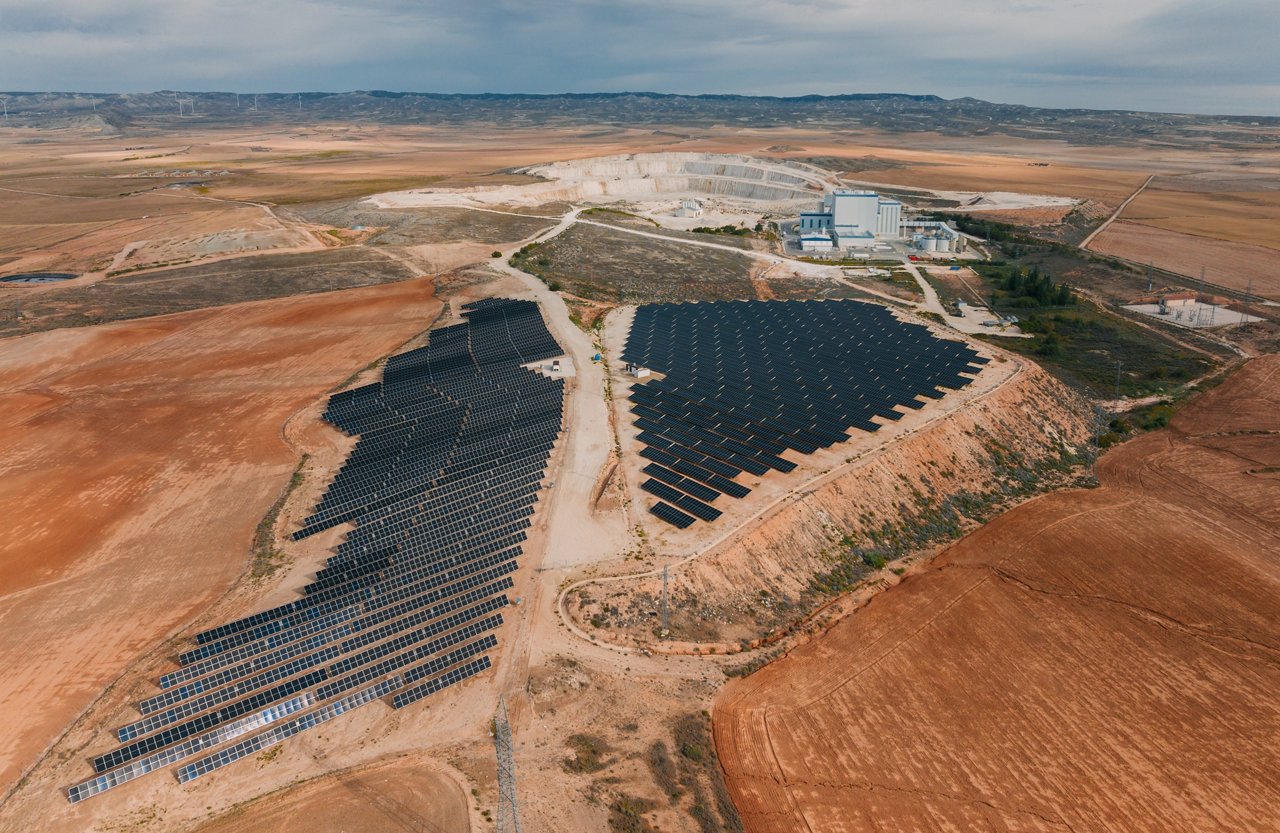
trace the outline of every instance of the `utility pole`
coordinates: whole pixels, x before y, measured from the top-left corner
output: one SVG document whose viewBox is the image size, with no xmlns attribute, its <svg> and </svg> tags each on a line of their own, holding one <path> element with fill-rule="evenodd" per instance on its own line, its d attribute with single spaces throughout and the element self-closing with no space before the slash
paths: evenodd
<svg viewBox="0 0 1280 833">
<path fill-rule="evenodd" d="M 1122 361 L 1118 360 L 1117 361 L 1116 379 L 1115 390 L 1115 397 L 1118 402 L 1120 398 L 1121 372 L 1122 366 Z"/>
<path fill-rule="evenodd" d="M 494 719 L 494 731 L 499 787 L 499 801 L 497 814 L 496 833 L 522 833 L 515 787 L 515 768 L 511 733 L 505 696 L 499 698 L 499 707 Z"/>
<path fill-rule="evenodd" d="M 253 108 L 252 108 L 255 112 L 258 111 L 258 94 L 254 94 L 253 99 Z"/>
<path fill-rule="evenodd" d="M 300 94 L 299 93 L 297 97 L 298 99 L 298 106 L 299 112 L 302 112 L 303 107 L 302 106 L 302 98 Z"/>
<path fill-rule="evenodd" d="M 9 117 L 7 111 L 7 98 L 0 99 L 3 104 L 3 110 L 4 120 L 7 126 L 9 122 Z"/>
<path fill-rule="evenodd" d="M 1090 474 L 1096 478 L 1096 467 L 1097 459 L 1102 455 L 1101 438 L 1104 413 L 1102 406 L 1095 403 L 1094 410 L 1094 425 L 1095 429 L 1094 436 L 1095 441 L 1094 445 L 1095 449 L 1090 465 Z"/>
<path fill-rule="evenodd" d="M 238 92 L 236 92 L 235 95 L 236 108 L 239 109 L 240 107 L 240 96 Z"/>
<path fill-rule="evenodd" d="M 1149 293 L 1153 291 L 1153 262 L 1149 262 L 1147 273 L 1147 292 Z"/>
<path fill-rule="evenodd" d="M 1244 325 L 1242 330 L 1246 332 L 1249 330 L 1249 300 L 1252 293 L 1252 278 L 1250 278 L 1248 282 L 1243 305 L 1244 312 L 1242 322 Z"/>
</svg>

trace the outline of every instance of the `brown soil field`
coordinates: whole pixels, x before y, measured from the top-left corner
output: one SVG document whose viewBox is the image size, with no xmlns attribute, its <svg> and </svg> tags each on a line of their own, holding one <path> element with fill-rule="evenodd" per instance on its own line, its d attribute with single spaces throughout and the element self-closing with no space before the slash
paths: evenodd
<svg viewBox="0 0 1280 833">
<path fill-rule="evenodd" d="M 425 278 L 387 286 L 247 304 L 102 326 L 50 332 L 0 341 L 0 412 L 4 427 L 0 450 L 0 500 L 6 506 L 0 543 L 0 713 L 24 717 L 0 722 L 0 791 L 7 791 L 44 750 L 121 672 L 207 608 L 246 567 L 254 529 L 289 480 L 299 458 L 281 432 L 286 420 L 343 380 L 428 327 L 441 308 Z"/>
<path fill-rule="evenodd" d="M 290 789 L 283 795 L 265 796 L 194 829 L 193 833 L 253 833 L 266 830 L 284 833 L 466 833 L 471 829 L 468 799 L 456 780 L 433 770 L 430 762 L 408 758 L 326 777 Z"/>
<path fill-rule="evenodd" d="M 1035 160 L 1034 151 L 1028 148 L 1029 156 L 1012 158 L 975 152 L 968 154 L 877 149 L 874 153 L 906 163 L 904 167 L 867 172 L 865 179 L 880 183 L 946 190 L 975 191 L 1008 191 L 1095 199 L 1116 206 L 1147 178 L 1138 170 L 1126 171 L 1056 163 L 1043 168 L 1029 164 Z"/>
<path fill-rule="evenodd" d="M 1279 256 L 1274 249 L 1185 234 L 1131 221 L 1121 220 L 1114 223 L 1091 242 L 1089 249 L 1100 254 L 1124 258 L 1137 263 L 1150 263 L 1161 269 L 1195 278 L 1199 278 L 1201 266 L 1205 267 L 1205 278 L 1208 282 L 1242 292 L 1251 285 L 1254 294 L 1280 301 L 1280 275 L 1274 266 Z"/>
<path fill-rule="evenodd" d="M 957 543 L 929 565 L 807 645 L 721 692 L 713 714 L 717 747 L 747 831 L 1089 830 L 1198 831 L 1273 830 L 1280 826 L 1280 748 L 1274 743 L 1280 719 L 1280 561 L 1280 357 L 1257 359 L 1180 412 L 1169 429 L 1139 437 L 1108 454 L 1099 465 L 1100 489 L 1050 494 L 1015 509 Z"/>
<path fill-rule="evenodd" d="M 1280 248 L 1280 190 L 1273 188 L 1262 190 L 1240 190 L 1244 183 L 1191 180 L 1189 185 L 1186 178 L 1158 178 L 1131 203 L 1121 215 L 1123 219 L 1182 233 L 1265 247 L 1275 250 Z M 1223 190 L 1211 191 L 1201 190 L 1215 185 Z"/>
</svg>

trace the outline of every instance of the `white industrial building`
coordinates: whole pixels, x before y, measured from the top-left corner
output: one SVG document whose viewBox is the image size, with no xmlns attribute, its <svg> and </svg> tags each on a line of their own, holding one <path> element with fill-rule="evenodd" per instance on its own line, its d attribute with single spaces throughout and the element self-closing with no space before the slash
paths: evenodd
<svg viewBox="0 0 1280 833">
<path fill-rule="evenodd" d="M 909 236 L 913 247 L 923 252 L 936 253 L 956 253 L 965 251 L 964 237 L 955 229 L 944 222 L 924 220 L 908 220 L 901 224 L 903 238 Z"/>
<path fill-rule="evenodd" d="M 686 198 L 682 200 L 680 208 L 676 210 L 675 217 L 694 218 L 702 217 L 704 212 L 703 205 L 699 200 L 691 198 Z"/>
<path fill-rule="evenodd" d="M 831 242 L 824 248 L 870 248 L 879 240 L 901 240 L 902 205 L 899 201 L 886 198 L 872 191 L 837 190 L 825 196 L 819 211 L 801 213 L 799 229 L 802 249 L 815 250 L 822 247 L 819 238 L 825 235 Z"/>
</svg>

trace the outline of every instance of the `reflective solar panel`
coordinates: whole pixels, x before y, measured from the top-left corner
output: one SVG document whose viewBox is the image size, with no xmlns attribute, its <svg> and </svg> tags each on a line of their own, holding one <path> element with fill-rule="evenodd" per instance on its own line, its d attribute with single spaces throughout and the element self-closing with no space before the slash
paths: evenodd
<svg viewBox="0 0 1280 833">
<path fill-rule="evenodd" d="M 855 301 L 737 301 L 725 302 L 644 305 L 637 308 L 622 359 L 660 372 L 662 377 L 630 386 L 631 411 L 651 479 L 641 487 L 663 499 L 651 512 L 681 527 L 690 525 L 693 517 L 713 521 L 721 512 L 707 504 L 713 491 L 741 499 L 751 490 L 738 480 L 746 473 L 759 478 L 795 470 L 796 462 L 787 453 L 810 454 L 848 439 L 849 430 L 877 431 L 883 421 L 900 420 L 904 409 L 915 410 L 969 384 L 987 359 L 962 342 L 940 338 L 922 325 L 901 321 L 883 306 Z"/>
<path fill-rule="evenodd" d="M 399 708 L 487 669 L 498 628 L 550 454 L 561 430 L 564 381 L 522 366 L 562 354 L 534 302 L 488 298 L 462 307 L 463 322 L 431 331 L 426 345 L 388 358 L 381 381 L 330 396 L 324 419 L 356 438 L 352 451 L 294 538 L 299 539 L 347 522 L 354 527 L 295 600 L 201 632 L 160 680 L 161 691 L 139 703 L 140 719 L 118 729 L 119 746 L 92 759 L 97 776 L 68 789 L 68 801 L 78 802 L 151 771 L 198 757 L 178 770 L 179 781 L 189 781 L 374 700 L 401 691 L 393 703 Z"/>
</svg>

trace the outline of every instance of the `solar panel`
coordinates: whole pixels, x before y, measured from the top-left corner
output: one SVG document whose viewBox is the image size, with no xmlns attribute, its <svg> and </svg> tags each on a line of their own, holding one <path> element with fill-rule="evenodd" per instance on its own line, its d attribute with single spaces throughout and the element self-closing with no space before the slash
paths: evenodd
<svg viewBox="0 0 1280 833">
<path fill-rule="evenodd" d="M 201 632 L 179 658 L 180 666 L 160 677 L 161 691 L 139 703 L 140 718 L 117 731 L 122 746 L 92 759 L 97 776 L 68 789 L 68 801 L 79 802 L 153 770 L 198 757 L 178 770 L 178 780 L 186 782 L 409 685 L 393 702 L 398 708 L 487 669 L 512 579 L 551 451 L 561 430 L 564 383 L 522 366 L 562 354 L 534 302 L 487 299 L 463 306 L 463 323 L 432 330 L 426 345 L 388 358 L 379 382 L 331 395 L 324 418 L 356 439 L 352 451 L 294 538 L 299 539 L 350 521 L 355 526 L 296 600 Z"/>
<path fill-rule="evenodd" d="M 670 524 L 680 529 L 687 528 L 695 522 L 694 517 L 671 506 L 663 502 L 659 502 L 649 508 L 651 513 Z"/>
<path fill-rule="evenodd" d="M 881 420 L 892 421 L 953 389 L 962 389 L 988 360 L 963 343 L 937 337 L 925 327 L 897 319 L 886 307 L 855 301 L 790 302 L 738 301 L 688 304 L 653 304 L 637 307 L 622 359 L 661 372 L 663 379 L 631 385 L 630 398 L 642 456 L 653 462 L 644 469 L 651 479 L 641 487 L 663 500 L 650 511 L 683 529 L 696 517 L 713 521 L 721 512 L 708 505 L 713 492 L 741 499 L 752 490 L 736 480 L 745 472 L 760 478 L 797 468 L 787 452 L 810 454 L 848 439 L 849 430 L 877 431 Z"/>
</svg>

